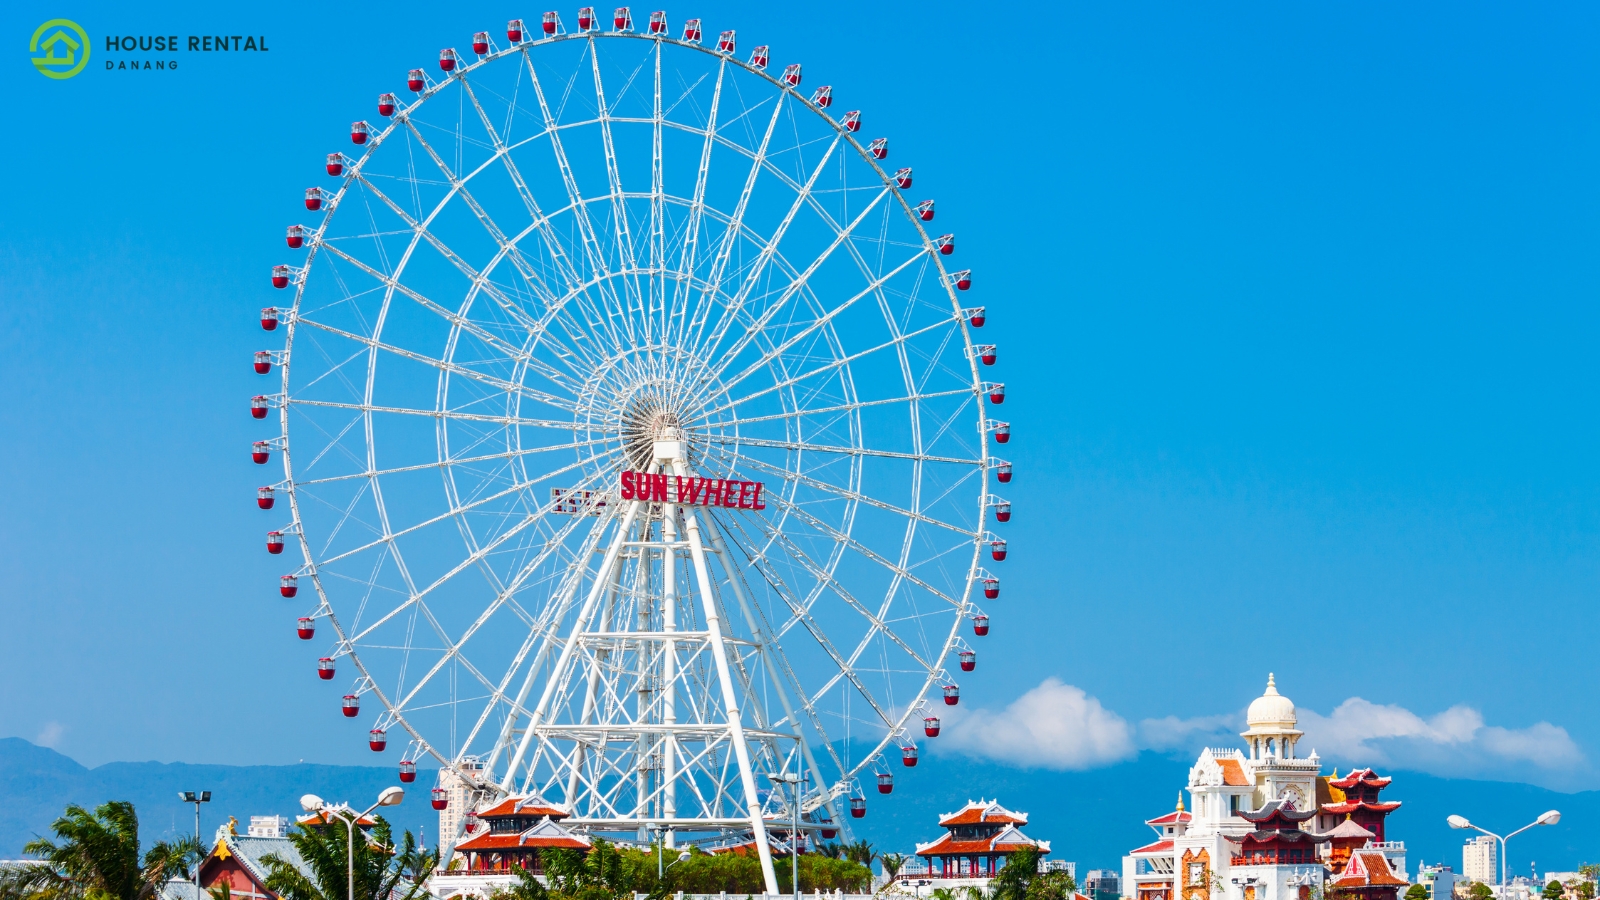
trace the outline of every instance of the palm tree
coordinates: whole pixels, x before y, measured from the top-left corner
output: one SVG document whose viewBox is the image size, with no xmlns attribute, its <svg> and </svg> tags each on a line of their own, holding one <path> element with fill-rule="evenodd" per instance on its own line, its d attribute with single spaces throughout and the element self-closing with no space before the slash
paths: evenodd
<svg viewBox="0 0 1600 900">
<path fill-rule="evenodd" d="M 203 857 L 201 845 L 192 837 L 154 843 L 141 857 L 137 815 L 132 802 L 111 800 L 91 812 L 77 805 L 70 805 L 51 827 L 56 839 L 38 838 L 24 845 L 23 852 L 38 858 L 38 862 L 9 869 L 0 875 L 0 899 L 18 900 L 151 900 L 167 882 L 183 874 Z"/>
<path fill-rule="evenodd" d="M 261 857 L 268 868 L 265 886 L 285 900 L 353 900 L 348 895 L 350 855 L 348 837 L 343 828 L 332 826 L 316 827 L 302 825 L 287 837 L 304 862 L 309 874 L 275 853 Z M 377 817 L 369 835 L 354 844 L 354 900 L 414 900 L 425 892 L 424 882 L 437 863 L 437 853 L 418 847 L 412 834 L 405 831 L 400 848 L 396 848 L 389 825 L 382 817 Z"/>
<path fill-rule="evenodd" d="M 845 846 L 844 853 L 846 858 L 869 868 L 878 855 L 872 844 L 863 838 Z"/>
<path fill-rule="evenodd" d="M 888 853 L 880 854 L 878 858 L 883 868 L 884 873 L 888 878 L 893 879 L 898 872 L 905 864 L 907 857 L 902 854 Z"/>
</svg>

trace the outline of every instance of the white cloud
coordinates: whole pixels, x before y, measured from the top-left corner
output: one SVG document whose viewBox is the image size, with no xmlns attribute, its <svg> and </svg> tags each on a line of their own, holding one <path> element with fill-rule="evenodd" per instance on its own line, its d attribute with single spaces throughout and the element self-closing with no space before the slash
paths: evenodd
<svg viewBox="0 0 1600 900">
<path fill-rule="evenodd" d="M 1415 769 L 1442 775 L 1481 775 L 1508 780 L 1549 782 L 1526 771 L 1527 765 L 1559 774 L 1577 774 L 1575 770 L 1588 768 L 1586 757 L 1565 729 L 1544 721 L 1517 729 L 1487 725 L 1480 711 L 1461 704 L 1425 718 L 1401 706 L 1378 704 L 1353 696 L 1325 716 L 1310 710 L 1299 710 L 1299 727 L 1307 733 L 1301 744 L 1313 746 L 1323 755 L 1361 763 Z M 1506 772 L 1502 767 L 1507 763 L 1519 765 L 1520 771 Z"/>
<path fill-rule="evenodd" d="M 1083 770 L 1107 765 L 1133 756 L 1137 751 L 1130 724 L 1079 688 L 1050 677 L 998 712 L 981 709 L 951 717 L 946 736 L 933 745 L 943 750 L 1020 765 L 1060 770 Z"/>
<path fill-rule="evenodd" d="M 1348 764 L 1405 769 L 1440 775 L 1530 782 L 1566 789 L 1588 784 L 1593 773 L 1584 754 L 1565 729 L 1544 721 L 1521 729 L 1488 725 L 1480 711 L 1461 704 L 1425 717 L 1396 704 L 1378 704 L 1352 696 L 1326 716 L 1304 707 L 1297 709 L 1304 753 L 1316 749 L 1322 757 Z M 1244 728 L 1244 712 L 1187 718 L 1170 716 L 1142 720 L 1135 726 L 1079 688 L 1050 677 L 1001 710 L 951 710 L 945 715 L 947 736 L 932 745 L 940 750 L 1022 766 L 1062 770 L 1094 769 L 1128 759 L 1141 750 L 1195 754 L 1206 746 L 1241 747 L 1237 733 Z"/>
<path fill-rule="evenodd" d="M 65 730 L 64 726 L 58 722 L 52 721 L 45 724 L 33 743 L 40 746 L 52 748 L 56 747 Z"/>
</svg>

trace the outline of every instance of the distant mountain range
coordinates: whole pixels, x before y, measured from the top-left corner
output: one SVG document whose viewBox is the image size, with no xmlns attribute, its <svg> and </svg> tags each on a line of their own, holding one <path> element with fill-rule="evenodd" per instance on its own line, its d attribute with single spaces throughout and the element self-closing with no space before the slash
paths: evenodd
<svg viewBox="0 0 1600 900">
<path fill-rule="evenodd" d="M 1094 868 L 1120 869 L 1120 858 L 1128 849 L 1148 842 L 1153 834 L 1142 822 L 1173 809 L 1191 761 L 1147 753 L 1130 762 L 1084 772 L 1026 770 L 941 754 L 925 754 L 915 769 L 895 767 L 896 785 L 892 795 L 867 794 L 868 816 L 854 823 L 859 834 L 883 849 L 905 852 L 937 835 L 936 817 L 980 796 L 1030 814 L 1026 834 L 1053 842 L 1053 858 L 1077 861 L 1080 875 Z M 89 769 L 59 753 L 16 738 L 0 739 L 0 858 L 17 856 L 26 840 L 43 833 L 69 802 L 90 806 L 112 799 L 133 800 L 141 815 L 145 841 L 193 831 L 193 807 L 177 800 L 179 790 L 212 790 L 214 800 L 204 808 L 202 831 L 207 837 L 230 816 L 238 817 L 242 831 L 251 815 L 297 815 L 299 796 L 308 793 L 364 805 L 396 780 L 394 768 L 315 765 L 243 766 L 118 762 Z M 1549 808 L 1563 811 L 1562 823 L 1526 832 L 1510 843 L 1511 874 L 1528 874 L 1531 861 L 1540 872 L 1576 869 L 1579 864 L 1600 859 L 1600 791 L 1566 794 L 1524 784 L 1440 778 L 1418 773 L 1385 771 L 1396 779 L 1384 796 L 1405 803 L 1390 819 L 1389 835 L 1408 844 L 1408 863 L 1413 874 L 1419 861 L 1451 863 L 1459 870 L 1463 832 L 1448 829 L 1444 817 L 1455 812 L 1502 833 L 1526 824 Z M 398 829 L 422 830 L 436 839 L 436 816 L 425 801 L 432 776 L 422 772 L 404 804 L 386 812 Z"/>
</svg>

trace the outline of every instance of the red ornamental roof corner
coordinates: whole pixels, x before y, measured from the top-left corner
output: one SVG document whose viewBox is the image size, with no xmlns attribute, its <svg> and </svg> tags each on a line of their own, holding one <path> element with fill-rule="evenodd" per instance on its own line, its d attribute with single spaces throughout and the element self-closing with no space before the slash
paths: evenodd
<svg viewBox="0 0 1600 900">
<path fill-rule="evenodd" d="M 1168 839 L 1143 846 L 1130 851 L 1129 855 L 1148 854 L 1169 854 L 1173 851 L 1174 845 L 1174 840 Z"/>
<path fill-rule="evenodd" d="M 303 815 L 296 818 L 296 824 L 314 828 L 327 825 L 328 821 L 324 813 L 318 812 L 311 814 Z M 361 816 L 357 821 L 357 827 L 364 828 L 371 828 L 377 823 L 371 816 Z M 338 824 L 342 825 L 343 821 L 339 819 Z"/>
<path fill-rule="evenodd" d="M 993 837 L 962 840 L 949 833 L 932 842 L 916 845 L 915 854 L 921 856 L 936 856 L 998 853 L 1003 854 L 1013 853 L 1026 847 L 1036 847 L 1041 854 L 1050 854 L 1051 842 L 1028 838 L 1013 824 L 1009 824 Z"/>
<path fill-rule="evenodd" d="M 555 848 L 588 850 L 592 842 L 586 837 L 576 834 L 561 826 L 547 816 L 536 825 L 519 833 L 484 833 L 458 845 L 456 850 L 475 852 L 501 850 Z"/>
<path fill-rule="evenodd" d="M 1354 787 L 1358 784 L 1363 784 L 1379 788 L 1387 786 L 1392 782 L 1392 777 L 1379 777 L 1371 767 L 1358 770 L 1353 770 L 1345 776 L 1335 779 L 1330 779 L 1328 783 L 1341 789 L 1347 790 Z"/>
<path fill-rule="evenodd" d="M 1159 826 L 1183 823 L 1189 823 L 1192 819 L 1192 814 L 1185 811 L 1178 810 L 1150 820 L 1146 820 L 1145 824 L 1153 826 Z"/>
<path fill-rule="evenodd" d="M 938 824 L 942 827 L 973 824 L 998 823 L 1024 825 L 1028 824 L 1028 814 L 1011 811 L 999 805 L 997 801 L 988 801 L 981 799 L 974 801 L 969 800 L 966 806 L 954 813 L 942 814 Z"/>
<path fill-rule="evenodd" d="M 1322 813 L 1334 815 L 1348 814 L 1360 809 L 1364 809 L 1381 812 L 1390 812 L 1402 806 L 1402 801 L 1369 802 L 1361 801 L 1348 801 L 1346 802 L 1325 804 L 1321 809 Z"/>
</svg>

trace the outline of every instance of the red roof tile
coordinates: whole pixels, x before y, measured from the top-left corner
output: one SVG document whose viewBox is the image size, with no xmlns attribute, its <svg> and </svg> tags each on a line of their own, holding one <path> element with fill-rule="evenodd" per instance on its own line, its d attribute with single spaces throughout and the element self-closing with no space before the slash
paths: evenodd
<svg viewBox="0 0 1600 900">
<path fill-rule="evenodd" d="M 1157 826 L 1180 823 L 1189 823 L 1192 819 L 1192 814 L 1185 811 L 1175 811 L 1151 820 L 1146 820 L 1145 824 L 1153 826 Z"/>
<path fill-rule="evenodd" d="M 514 816 L 549 817 L 556 820 L 567 817 L 570 813 L 537 797 L 523 797 L 513 796 L 506 798 L 488 809 L 475 814 L 480 818 L 489 818 Z"/>
<path fill-rule="evenodd" d="M 580 849 L 588 849 L 589 845 L 575 837 L 567 836 L 525 836 L 521 834 L 492 834 L 486 833 L 456 846 L 456 850 L 477 852 L 510 849 L 561 848 Z"/>
<path fill-rule="evenodd" d="M 1173 850 L 1174 842 L 1170 839 L 1156 842 L 1130 851 L 1130 854 L 1169 852 Z"/>
<path fill-rule="evenodd" d="M 996 823 L 1026 825 L 1028 821 L 1027 814 L 1014 812 L 1002 807 L 996 802 L 980 801 L 969 801 L 965 807 L 955 813 L 944 815 L 939 821 L 940 827 L 971 824 Z"/>
<path fill-rule="evenodd" d="M 1221 768 L 1224 778 L 1224 784 L 1234 786 L 1251 786 L 1251 781 L 1247 779 L 1239 761 L 1234 759 L 1219 759 L 1215 760 Z"/>
<path fill-rule="evenodd" d="M 1410 883 L 1394 875 L 1384 855 L 1377 852 L 1354 852 L 1343 871 L 1330 882 L 1340 886 L 1374 885 L 1405 885 Z"/>
</svg>

